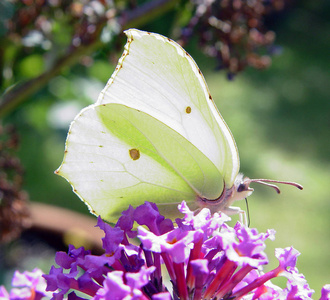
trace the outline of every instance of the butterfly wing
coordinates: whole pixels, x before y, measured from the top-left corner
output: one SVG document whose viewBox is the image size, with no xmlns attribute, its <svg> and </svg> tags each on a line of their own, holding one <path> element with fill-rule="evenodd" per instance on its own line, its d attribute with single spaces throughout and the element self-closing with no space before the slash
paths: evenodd
<svg viewBox="0 0 330 300">
<path fill-rule="evenodd" d="M 222 175 L 227 187 L 232 186 L 239 170 L 239 158 L 235 142 L 229 129 L 219 113 L 211 97 L 203 75 L 194 61 L 186 51 L 173 41 L 163 36 L 134 29 L 125 31 L 128 38 L 125 50 L 112 76 L 97 100 L 97 104 L 116 103 L 123 104 L 147 113 L 174 130 L 184 137 L 212 161 Z"/>
<path fill-rule="evenodd" d="M 119 104 L 104 104 L 102 105 L 92 105 L 83 110 L 71 124 L 67 139 L 64 160 L 57 173 L 67 179 L 71 184 L 75 193 L 87 204 L 92 212 L 99 215 L 108 220 L 117 215 L 130 204 L 135 205 L 145 201 L 151 201 L 159 203 L 180 202 L 184 199 L 188 201 L 194 201 L 198 195 L 206 195 L 212 199 L 216 198 L 223 189 L 222 177 L 215 165 L 197 148 L 185 138 L 170 127 L 153 117 L 141 111 Z"/>
</svg>

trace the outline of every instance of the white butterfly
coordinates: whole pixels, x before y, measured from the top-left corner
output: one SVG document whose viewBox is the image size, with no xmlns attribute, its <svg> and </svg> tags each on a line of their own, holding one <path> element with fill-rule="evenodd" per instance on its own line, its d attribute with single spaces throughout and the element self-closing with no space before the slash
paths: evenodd
<svg viewBox="0 0 330 300">
<path fill-rule="evenodd" d="M 263 183 L 268 182 L 289 183 L 263 179 L 252 180 L 239 174 L 239 155 L 233 136 L 215 106 L 203 76 L 195 62 L 187 52 L 175 42 L 162 35 L 131 29 L 124 32 L 128 38 L 127 44 L 114 73 L 101 93 L 96 103 L 82 110 L 71 124 L 67 139 L 64 160 L 56 173 L 67 179 L 71 184 L 75 193 L 88 205 L 91 211 L 105 219 L 111 220 L 130 204 L 135 205 L 148 201 L 159 203 L 178 203 L 184 200 L 198 207 L 207 207 L 213 212 L 222 211 L 228 214 L 241 212 L 240 208 L 230 206 L 234 201 L 246 198 L 254 191 L 249 186 L 251 182 Z M 273 187 L 279 192 L 278 186 L 267 184 Z M 299 184 L 288 183 L 301 188 Z"/>
</svg>

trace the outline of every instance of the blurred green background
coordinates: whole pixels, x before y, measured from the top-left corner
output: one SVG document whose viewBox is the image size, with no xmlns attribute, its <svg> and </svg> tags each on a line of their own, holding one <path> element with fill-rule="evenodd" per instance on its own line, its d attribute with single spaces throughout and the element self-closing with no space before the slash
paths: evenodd
<svg viewBox="0 0 330 300">
<path fill-rule="evenodd" d="M 249 199 L 251 226 L 262 232 L 272 227 L 277 231 L 276 240 L 268 243 L 267 253 L 272 262 L 268 269 L 275 266 L 274 248 L 293 246 L 302 253 L 297 262 L 299 271 L 304 274 L 309 284 L 316 292 L 313 298 L 318 299 L 322 285 L 330 282 L 330 199 L 327 187 L 330 181 L 330 162 L 329 158 L 330 144 L 330 81 L 329 39 L 330 25 L 328 17 L 330 10 L 328 1 L 298 1 L 291 8 L 268 19 L 269 27 L 277 33 L 276 44 L 282 47 L 281 55 L 274 56 L 271 67 L 263 71 L 248 68 L 229 82 L 224 71 L 215 71 L 215 59 L 204 57 L 193 40 L 185 48 L 193 56 L 203 73 L 219 109 L 235 137 L 241 158 L 241 172 L 252 178 L 266 178 L 295 181 L 305 186 L 303 191 L 287 186 L 281 186 L 282 193 L 278 196 L 272 189 L 259 185 L 254 185 L 255 191 Z M 66 135 L 69 124 L 80 109 L 95 101 L 99 93 L 115 68 L 116 61 L 109 62 L 109 57 L 101 51 L 96 51 L 90 64 L 77 64 L 51 79 L 48 84 L 3 118 L 3 124 L 16 124 L 20 137 L 20 147 L 18 155 L 25 169 L 24 188 L 29 194 L 31 201 L 53 204 L 88 214 L 87 208 L 71 190 L 70 186 L 64 179 L 52 174 L 62 161 Z M 22 56 L 15 70 L 21 80 L 39 75 L 48 66 L 47 55 L 35 53 L 29 56 Z M 171 12 L 155 20 L 145 23 L 138 28 L 169 35 L 167 20 L 171 20 Z M 57 36 L 65 41 L 69 38 L 70 27 Z M 121 56 L 122 48 L 118 47 L 115 57 Z M 121 47 L 126 42 L 122 38 Z"/>
</svg>

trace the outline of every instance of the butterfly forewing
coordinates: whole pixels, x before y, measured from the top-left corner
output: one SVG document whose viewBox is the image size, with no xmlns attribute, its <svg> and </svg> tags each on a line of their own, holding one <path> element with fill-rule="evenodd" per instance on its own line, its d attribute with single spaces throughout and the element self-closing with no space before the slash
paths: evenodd
<svg viewBox="0 0 330 300">
<path fill-rule="evenodd" d="M 119 103 L 144 112 L 155 118 L 183 136 L 209 158 L 219 170 L 228 186 L 232 185 L 239 170 L 239 162 L 237 149 L 233 138 L 227 126 L 218 112 L 212 100 L 203 76 L 192 58 L 176 43 L 160 35 L 131 29 L 125 32 L 128 37 L 128 42 L 125 47 L 125 51 L 114 73 L 99 97 L 97 104 L 114 103 Z"/>
</svg>

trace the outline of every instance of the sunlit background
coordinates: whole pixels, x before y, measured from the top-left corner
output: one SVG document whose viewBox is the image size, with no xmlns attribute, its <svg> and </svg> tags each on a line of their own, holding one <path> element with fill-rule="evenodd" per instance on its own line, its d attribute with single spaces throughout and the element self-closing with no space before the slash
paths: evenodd
<svg viewBox="0 0 330 300">
<path fill-rule="evenodd" d="M 236 140 L 240 155 L 242 172 L 251 178 L 266 178 L 296 181 L 304 186 L 303 192 L 291 186 L 281 186 L 282 193 L 278 196 L 272 189 L 255 184 L 255 191 L 249 199 L 251 227 L 256 227 L 261 233 L 270 228 L 277 230 L 276 240 L 267 244 L 267 252 L 271 262 L 269 268 L 275 267 L 274 248 L 293 246 L 302 253 L 297 262 L 299 271 L 305 275 L 309 284 L 316 292 L 313 298 L 319 298 L 321 286 L 330 282 L 330 199 L 329 195 L 330 167 L 329 153 L 330 149 L 330 100 L 329 19 L 329 1 L 298 1 L 292 3 L 289 8 L 266 19 L 268 27 L 276 32 L 276 45 L 282 47 L 273 58 L 271 67 L 262 71 L 248 68 L 229 81 L 225 71 L 216 71 L 214 59 L 203 56 L 193 38 L 185 48 L 197 62 L 205 77 L 219 110 L 229 126 Z M 116 62 L 113 58 L 120 56 L 125 39 L 121 36 L 120 47 L 112 54 L 111 59 L 100 50 L 94 53 L 90 62 L 83 65 L 77 64 L 53 78 L 41 89 L 27 100 L 3 117 L 2 125 L 14 124 L 19 134 L 20 144 L 18 155 L 25 170 L 23 186 L 31 201 L 51 204 L 87 214 L 89 209 L 72 193 L 69 183 L 52 173 L 62 162 L 66 134 L 70 123 L 81 108 L 93 103 L 115 68 Z M 23 79 L 35 77 L 48 67 L 50 56 L 35 53 L 30 56 L 22 56 L 14 71 Z M 147 21 L 138 28 L 171 36 L 171 30 L 166 21 L 173 22 L 171 12 L 152 22 Z M 25 267 L 32 268 L 38 264 L 47 272 L 52 262 L 33 259 Z M 65 40 L 70 36 L 66 31 L 57 36 Z M 6 254 L 12 248 L 6 248 L 0 255 Z M 0 282 L 8 279 L 2 274 Z M 20 251 L 14 254 L 24 256 Z M 2 262 L 0 269 L 7 265 Z M 245 203 L 240 205 L 245 210 Z"/>
</svg>

